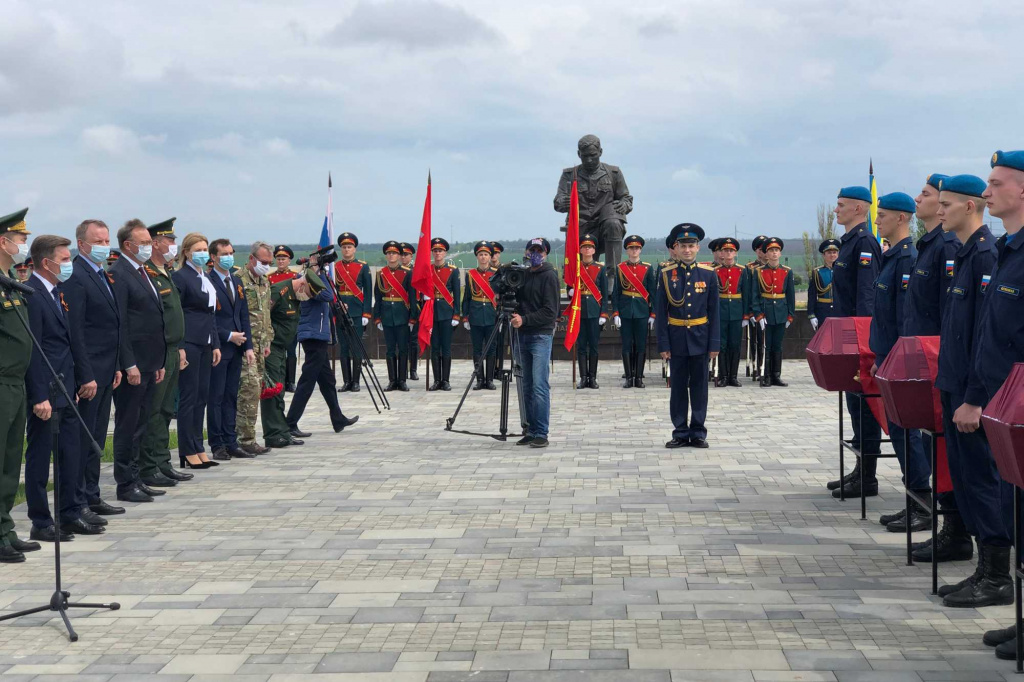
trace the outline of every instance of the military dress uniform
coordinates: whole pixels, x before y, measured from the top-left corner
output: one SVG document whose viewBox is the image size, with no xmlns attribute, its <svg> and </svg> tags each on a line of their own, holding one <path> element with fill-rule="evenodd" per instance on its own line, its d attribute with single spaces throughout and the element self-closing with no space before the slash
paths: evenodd
<svg viewBox="0 0 1024 682">
<path fill-rule="evenodd" d="M 433 279 L 433 324 L 431 334 L 431 366 L 436 380 L 427 390 L 450 390 L 451 353 L 452 333 L 462 315 L 461 287 L 459 269 L 449 260 L 442 267 L 431 263 L 431 275 Z M 443 248 L 447 253 L 450 244 L 441 237 L 436 237 L 431 240 L 431 248 Z"/>
<path fill-rule="evenodd" d="M 140 480 L 150 487 L 169 487 L 176 484 L 169 446 L 169 426 L 176 413 L 180 359 L 179 349 L 185 334 L 184 316 L 177 286 L 172 282 L 170 267 L 160 267 L 150 260 L 145 263 L 145 271 L 159 294 L 163 309 L 164 335 L 166 346 L 163 381 L 154 386 L 152 403 L 139 455 Z M 152 237 L 162 236 L 176 239 L 173 230 L 174 218 L 149 226 L 148 231 Z"/>
<path fill-rule="evenodd" d="M 673 424 L 673 439 L 665 445 L 670 448 L 689 446 L 707 448 L 705 423 L 708 391 L 707 372 L 709 353 L 718 351 L 720 346 L 718 280 L 713 268 L 704 264 L 670 261 L 662 265 L 655 309 L 659 353 L 670 352 L 671 387 L 670 412 Z M 701 240 L 704 235 L 703 229 L 689 222 L 674 227 L 666 241 L 669 248 L 678 240 Z"/>
<path fill-rule="evenodd" d="M 495 391 L 494 378 L 497 351 L 496 342 L 491 344 L 484 355 L 484 346 L 492 334 L 497 318 L 497 298 L 490 282 L 496 271 L 489 267 L 483 270 L 477 267 L 467 270 L 462 305 L 463 323 L 468 327 L 471 337 L 474 365 L 477 369 L 477 380 L 473 390 L 487 389 Z M 485 241 L 480 241 L 474 247 L 474 255 L 483 250 L 491 253 L 491 245 Z"/>
<path fill-rule="evenodd" d="M 746 326 L 748 330 L 748 361 L 753 366 L 752 373 L 752 378 L 756 381 L 760 380 L 762 367 L 764 362 L 764 351 L 765 337 L 764 332 L 759 325 L 750 323 L 754 318 L 753 305 L 754 299 L 757 295 L 757 270 L 765 264 L 757 257 L 756 259 L 745 264 L 741 282 L 741 289 L 744 313 L 744 320 L 741 326 Z M 751 242 L 752 249 L 756 252 L 761 249 L 768 236 L 758 235 Z"/>
<path fill-rule="evenodd" d="M 411 329 L 408 343 L 407 364 L 407 378 L 411 380 L 419 380 L 418 371 L 419 345 L 418 341 L 419 321 L 417 320 Z M 401 264 L 411 271 L 414 263 L 415 248 L 412 244 L 405 242 L 400 242 Z"/>
<path fill-rule="evenodd" d="M 738 374 L 742 341 L 742 321 L 744 317 L 742 283 L 744 268 L 738 265 L 729 266 L 719 265 L 715 270 L 719 285 L 719 312 L 721 331 L 721 353 L 718 359 L 718 373 L 716 386 L 728 386 L 739 387 Z M 719 250 L 729 250 L 738 251 L 739 244 L 737 240 L 728 237 L 718 240 Z"/>
<path fill-rule="evenodd" d="M 795 288 L 793 272 L 789 267 L 781 264 L 775 267 L 767 263 L 757 270 L 756 295 L 753 301 L 753 311 L 758 325 L 764 330 L 765 346 L 765 365 L 761 380 L 761 387 L 777 386 L 786 387 L 786 383 L 781 381 L 781 371 L 785 331 L 792 322 L 795 311 Z M 783 249 L 784 243 L 780 238 L 770 237 L 763 242 L 764 251 L 774 248 Z"/>
<path fill-rule="evenodd" d="M 936 336 L 940 334 L 942 314 L 947 300 L 956 254 L 961 245 L 955 233 L 944 231 L 940 224 L 920 238 L 916 244 L 917 255 L 906 291 L 907 300 L 904 305 L 904 323 L 903 336 Z M 941 180 L 946 179 L 946 175 L 931 174 L 926 183 L 938 191 Z"/>
<path fill-rule="evenodd" d="M 612 287 L 611 304 L 614 309 L 612 314 L 620 333 L 622 358 L 625 374 L 623 388 L 635 387 L 644 388 L 643 372 L 646 356 L 648 332 L 653 322 L 653 307 L 657 286 L 657 276 L 654 267 L 649 263 L 639 261 L 635 264 L 627 260 L 619 263 Z M 623 249 L 633 246 L 643 247 L 646 241 L 638 235 L 630 235 L 624 240 Z"/>
<path fill-rule="evenodd" d="M 505 249 L 501 243 L 496 241 L 489 241 L 492 251 L 492 269 L 497 269 L 500 265 L 500 258 Z"/>
<path fill-rule="evenodd" d="M 386 345 L 386 352 L 389 382 L 385 390 L 408 390 L 406 379 L 409 366 L 407 358 L 410 347 L 410 325 L 414 325 L 417 319 L 419 309 L 415 293 L 412 288 L 412 269 L 401 265 L 396 268 L 385 266 L 378 270 L 375 280 L 373 300 L 373 319 L 384 334 Z M 391 251 L 399 251 L 399 242 L 389 241 L 382 246 L 385 254 Z"/>
<path fill-rule="evenodd" d="M 265 360 L 271 349 L 274 333 L 271 317 L 271 292 L 270 283 L 267 277 L 255 274 L 249 266 L 241 268 L 239 275 L 248 310 L 251 333 L 251 341 L 256 361 L 251 365 L 243 361 L 239 388 L 236 427 L 240 447 L 250 454 L 264 454 L 268 451 L 256 442 L 256 421 L 266 370 Z"/>
<path fill-rule="evenodd" d="M 286 375 L 286 363 L 289 350 L 293 345 L 297 336 L 299 317 L 299 303 L 293 287 L 293 281 L 296 276 L 292 271 L 276 271 L 267 276 L 271 291 L 270 316 L 273 332 L 270 355 L 265 360 L 266 372 L 271 384 L 284 383 Z M 285 447 L 289 445 L 303 443 L 292 436 L 286 418 L 284 396 L 283 392 L 260 401 L 261 422 L 263 429 L 264 444 L 268 447 Z M 275 255 L 286 247 L 276 246 Z"/>
<path fill-rule="evenodd" d="M 815 332 L 823 324 L 826 319 L 835 315 L 833 288 L 833 271 L 830 265 L 822 265 L 812 269 L 808 290 L 807 308 L 809 319 Z M 830 251 L 838 252 L 840 248 L 840 240 L 832 239 L 826 239 L 818 247 L 819 253 L 824 254 Z"/>
<path fill-rule="evenodd" d="M 354 258 L 350 261 L 340 260 L 335 263 L 335 278 L 339 300 L 346 306 L 356 334 L 362 337 L 371 317 L 373 288 L 370 266 L 364 261 Z M 360 367 L 362 359 L 358 348 L 351 347 L 348 335 L 339 316 L 337 334 L 343 383 L 337 392 L 360 391 Z M 357 247 L 359 242 L 357 236 L 349 232 L 344 232 L 338 238 L 339 247 L 348 244 Z"/>
<path fill-rule="evenodd" d="M 589 263 L 581 262 L 580 273 L 581 302 L 580 329 L 576 345 L 577 361 L 580 368 L 580 380 L 577 388 L 588 388 L 595 389 L 599 387 L 596 380 L 599 354 L 599 341 L 601 328 L 607 322 L 610 303 L 607 284 L 606 269 L 594 260 Z M 593 235 L 585 234 L 581 236 L 580 247 L 587 245 L 596 247 L 597 240 Z"/>
<path fill-rule="evenodd" d="M 26 390 L 25 377 L 33 352 L 31 339 L 22 321 L 27 319 L 27 304 L 18 292 L 0 293 L 0 562 L 11 563 L 24 561 L 23 552 L 39 549 L 39 544 L 21 541 L 17 536 L 11 512 L 19 485 L 26 425 Z M 28 208 L 0 218 L 0 237 L 15 234 L 31 234 L 26 230 L 25 218 Z"/>
</svg>

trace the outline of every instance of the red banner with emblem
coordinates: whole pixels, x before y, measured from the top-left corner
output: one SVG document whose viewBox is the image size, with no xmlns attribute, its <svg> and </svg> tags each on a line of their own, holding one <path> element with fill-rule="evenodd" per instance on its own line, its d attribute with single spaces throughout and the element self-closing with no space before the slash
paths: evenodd
<svg viewBox="0 0 1024 682">
<path fill-rule="evenodd" d="M 431 177 L 428 171 L 428 181 L 419 237 L 418 252 L 422 255 L 415 261 L 412 278 L 413 288 L 423 296 L 423 303 L 419 316 L 419 349 L 421 353 L 429 345 L 433 326 L 433 292 L 434 282 L 433 267 L 429 257 L 431 237 Z"/>
<path fill-rule="evenodd" d="M 565 350 L 570 350 L 574 347 L 579 333 L 580 323 L 581 296 L 580 285 L 579 226 L 579 204 L 577 182 L 574 172 L 570 198 L 570 206 L 567 224 L 566 251 L 564 274 L 567 286 L 571 288 L 573 292 L 571 303 L 564 314 L 568 317 L 564 344 Z"/>
</svg>

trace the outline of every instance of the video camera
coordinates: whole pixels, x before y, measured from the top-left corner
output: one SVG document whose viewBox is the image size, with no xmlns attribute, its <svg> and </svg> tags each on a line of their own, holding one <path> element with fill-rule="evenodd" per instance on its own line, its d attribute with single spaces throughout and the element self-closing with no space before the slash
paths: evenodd
<svg viewBox="0 0 1024 682">
<path fill-rule="evenodd" d="M 313 266 L 325 266 L 337 260 L 338 256 L 333 245 L 329 245 L 312 252 L 308 257 L 298 259 L 297 264 L 302 265 L 310 264 Z"/>
<path fill-rule="evenodd" d="M 513 313 L 518 306 L 517 294 L 524 284 L 529 266 L 512 261 L 500 266 L 491 280 L 492 285 L 499 299 L 502 310 L 507 313 Z"/>
</svg>

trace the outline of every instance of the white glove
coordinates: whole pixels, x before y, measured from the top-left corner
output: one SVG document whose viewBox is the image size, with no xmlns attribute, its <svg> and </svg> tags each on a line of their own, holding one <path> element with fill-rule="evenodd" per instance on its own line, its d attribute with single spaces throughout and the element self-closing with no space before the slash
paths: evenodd
<svg viewBox="0 0 1024 682">
<path fill-rule="evenodd" d="M 574 288 L 572 287 L 567 287 L 567 294 L 570 299 L 573 297 L 574 293 Z"/>
<path fill-rule="evenodd" d="M 606 317 L 602 317 L 600 318 L 599 319 L 599 326 L 603 326 L 607 323 L 607 319 Z"/>
<path fill-rule="evenodd" d="M 467 331 L 471 329 L 471 326 L 469 321 L 468 320 L 463 323 L 464 328 L 467 330 Z"/>
<path fill-rule="evenodd" d="M 459 320 L 457 319 L 452 319 L 451 325 L 453 326 L 451 327 L 457 327 L 459 323 Z"/>
<path fill-rule="evenodd" d="M 816 318 L 816 317 L 811 316 L 809 319 L 811 325 L 813 330 L 817 330 L 819 324 Z"/>
<path fill-rule="evenodd" d="M 765 330 L 767 324 L 766 319 L 767 318 L 763 318 L 759 320 L 760 328 L 763 330 Z"/>
<path fill-rule="evenodd" d="M 614 325 L 617 329 L 621 328 L 621 320 L 620 316 L 616 315 L 613 320 Z"/>
<path fill-rule="evenodd" d="M 366 317 L 363 317 L 362 320 L 362 324 L 364 327 L 368 325 L 370 320 Z"/>
<path fill-rule="evenodd" d="M 408 323 L 410 331 L 411 333 L 415 327 L 416 322 L 410 322 Z"/>
<path fill-rule="evenodd" d="M 422 297 L 422 299 L 424 302 L 430 300 L 431 297 L 428 295 L 427 294 L 423 294 Z"/>
<path fill-rule="evenodd" d="M 651 317 L 650 317 L 648 321 L 649 329 L 653 329 L 653 328 L 655 324 L 655 318 Z"/>
<path fill-rule="evenodd" d="M 377 330 L 383 331 L 383 326 L 381 322 L 378 322 L 375 326 L 379 329 Z"/>
<path fill-rule="evenodd" d="M 785 324 L 785 328 L 787 329 L 790 327 L 791 323 L 791 321 L 787 321 Z"/>
<path fill-rule="evenodd" d="M 743 327 L 747 327 L 749 323 L 749 320 L 747 319 L 743 319 L 741 323 L 741 328 Z"/>
</svg>

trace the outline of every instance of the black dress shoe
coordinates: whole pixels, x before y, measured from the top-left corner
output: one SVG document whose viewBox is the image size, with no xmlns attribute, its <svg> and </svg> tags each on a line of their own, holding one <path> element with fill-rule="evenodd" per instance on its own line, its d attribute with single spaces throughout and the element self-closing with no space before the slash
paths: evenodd
<svg viewBox="0 0 1024 682">
<path fill-rule="evenodd" d="M 230 456 L 224 447 L 218 447 L 213 449 L 212 454 L 212 460 L 226 461 L 230 461 Z"/>
<path fill-rule="evenodd" d="M 141 478 L 142 483 L 151 488 L 173 487 L 177 485 L 177 481 L 164 476 L 161 472 L 153 475 L 144 477 Z"/>
<path fill-rule="evenodd" d="M 293 446 L 299 446 L 304 445 L 304 440 L 298 439 L 299 438 L 290 437 L 289 444 Z"/>
<path fill-rule="evenodd" d="M 0 563 L 19 563 L 23 562 L 27 559 L 24 554 L 10 545 L 0 546 Z"/>
<path fill-rule="evenodd" d="M 302 431 L 297 427 L 290 429 L 290 435 L 295 438 L 307 438 L 313 435 L 309 432 Z"/>
<path fill-rule="evenodd" d="M 528 435 L 524 436 L 518 441 L 516 443 L 517 446 L 526 446 L 530 445 L 533 441 L 534 437 Z"/>
<path fill-rule="evenodd" d="M 57 538 L 55 526 L 51 525 L 46 527 L 39 527 L 33 526 L 30 532 L 30 539 L 41 542 L 55 542 Z M 73 541 L 74 535 L 62 529 L 60 537 L 61 542 Z"/>
<path fill-rule="evenodd" d="M 862 494 L 866 497 L 878 496 L 878 484 L 877 479 L 871 480 L 866 480 L 864 484 L 864 489 L 862 492 L 860 478 L 856 479 L 848 482 L 843 486 L 842 495 L 846 498 L 860 498 Z M 837 489 L 832 491 L 832 496 L 838 500 L 841 496 L 841 491 Z"/>
<path fill-rule="evenodd" d="M 104 526 L 108 525 L 108 521 L 101 516 L 90 510 L 87 507 L 82 509 L 81 514 L 82 520 L 91 525 L 98 526 Z"/>
<path fill-rule="evenodd" d="M 671 449 L 675 448 L 688 447 L 690 446 L 690 440 L 686 438 L 674 438 L 665 444 L 665 447 Z"/>
<path fill-rule="evenodd" d="M 345 428 L 354 424 L 358 421 L 359 417 L 358 415 L 351 418 L 347 418 L 343 416 L 342 420 L 334 425 L 335 432 L 342 432 Z"/>
<path fill-rule="evenodd" d="M 177 481 L 188 481 L 193 479 L 195 475 L 185 472 L 179 472 L 171 468 L 166 469 L 162 469 L 161 472 L 167 478 Z"/>
<path fill-rule="evenodd" d="M 116 498 L 120 501 L 135 502 L 139 503 L 150 502 L 154 502 L 153 497 L 145 493 L 140 488 L 136 487 L 123 493 L 118 493 Z"/>
<path fill-rule="evenodd" d="M 1008 628 L 986 631 L 983 636 L 983 643 L 988 646 L 995 647 L 1006 642 L 1012 641 L 1016 636 L 1016 626 L 1012 625 Z"/>
<path fill-rule="evenodd" d="M 702 438 L 692 438 L 690 441 L 690 446 L 695 448 L 704 449 L 708 448 L 709 446 L 706 440 Z"/>
<path fill-rule="evenodd" d="M 273 448 L 278 449 L 288 447 L 291 443 L 291 439 L 282 437 L 268 440 L 265 440 L 265 445 L 269 448 Z"/>
<path fill-rule="evenodd" d="M 77 535 L 97 535 L 102 534 L 106 531 L 102 526 L 92 525 L 80 518 L 73 521 L 62 523 L 62 533 L 66 530 Z"/>
<path fill-rule="evenodd" d="M 166 491 L 157 488 L 153 488 L 140 481 L 137 484 L 137 488 L 143 493 L 151 497 L 155 497 L 165 495 Z"/>
<path fill-rule="evenodd" d="M 124 514 L 126 510 L 122 507 L 113 506 L 101 499 L 97 501 L 89 504 L 89 509 L 97 514 L 104 516 Z"/>
<path fill-rule="evenodd" d="M 15 536 L 10 540 L 10 545 L 16 550 L 22 552 L 29 552 L 41 550 L 41 546 L 38 542 L 24 541 Z"/>
<path fill-rule="evenodd" d="M 228 456 L 232 458 L 255 458 L 257 455 L 247 452 L 239 447 L 230 447 L 225 449 Z"/>
</svg>

